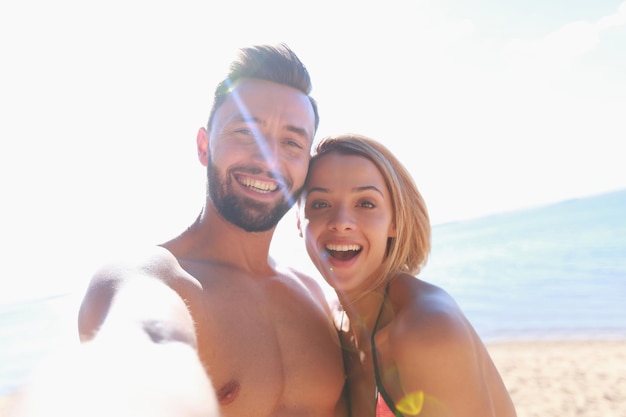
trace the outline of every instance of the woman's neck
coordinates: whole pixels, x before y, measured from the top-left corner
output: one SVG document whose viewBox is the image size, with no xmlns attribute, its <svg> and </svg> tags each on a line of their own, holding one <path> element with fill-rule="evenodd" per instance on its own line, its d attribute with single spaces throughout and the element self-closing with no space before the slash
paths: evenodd
<svg viewBox="0 0 626 417">
<path fill-rule="evenodd" d="M 340 302 L 350 324 L 350 329 L 360 347 L 369 349 L 369 341 L 379 318 L 384 312 L 386 296 L 386 285 L 383 284 L 375 289 L 357 297 L 339 297 Z M 377 328 L 381 328 L 381 323 L 379 323 Z"/>
</svg>

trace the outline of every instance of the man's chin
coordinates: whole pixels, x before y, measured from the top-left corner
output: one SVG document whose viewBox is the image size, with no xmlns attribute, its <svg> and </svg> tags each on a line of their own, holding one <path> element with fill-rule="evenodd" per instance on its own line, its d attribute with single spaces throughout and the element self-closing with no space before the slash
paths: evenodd
<svg viewBox="0 0 626 417">
<path fill-rule="evenodd" d="M 267 211 L 260 213 L 252 213 L 249 212 L 234 216 L 232 212 L 223 217 L 232 224 L 242 229 L 247 232 L 266 232 L 274 229 L 284 214 L 275 213 L 269 217 Z"/>
</svg>

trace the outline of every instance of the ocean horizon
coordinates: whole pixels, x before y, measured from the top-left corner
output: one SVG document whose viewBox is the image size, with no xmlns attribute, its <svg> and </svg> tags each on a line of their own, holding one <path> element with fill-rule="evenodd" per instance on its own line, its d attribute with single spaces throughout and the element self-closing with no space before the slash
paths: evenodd
<svg viewBox="0 0 626 417">
<path fill-rule="evenodd" d="M 419 277 L 440 286 L 453 295 L 480 335 L 486 342 L 531 339 L 602 338 L 626 338 L 626 219 L 626 189 L 594 196 L 569 200 L 536 208 L 498 214 L 472 220 L 438 225 L 433 228 L 432 255 Z"/>
<path fill-rule="evenodd" d="M 596 196 L 574 199 L 536 208 L 492 215 L 476 219 L 433 225 L 431 258 L 418 277 L 444 288 L 453 296 L 485 343 L 525 340 L 599 339 L 626 338 L 626 202 L 626 189 Z M 79 299 L 76 294 L 58 294 L 48 297 L 0 304 L 0 395 L 10 394 L 18 388 L 36 363 L 51 353 L 78 340 L 76 318 Z"/>
</svg>

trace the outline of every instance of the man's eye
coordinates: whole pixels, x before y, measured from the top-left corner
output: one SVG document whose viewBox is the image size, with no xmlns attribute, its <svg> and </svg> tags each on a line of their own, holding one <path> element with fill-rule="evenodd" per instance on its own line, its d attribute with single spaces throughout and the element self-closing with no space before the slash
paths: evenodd
<svg viewBox="0 0 626 417">
<path fill-rule="evenodd" d="M 290 146 L 296 147 L 300 149 L 304 148 L 303 147 L 300 142 L 299 142 L 295 140 L 287 140 L 286 143 Z"/>
</svg>

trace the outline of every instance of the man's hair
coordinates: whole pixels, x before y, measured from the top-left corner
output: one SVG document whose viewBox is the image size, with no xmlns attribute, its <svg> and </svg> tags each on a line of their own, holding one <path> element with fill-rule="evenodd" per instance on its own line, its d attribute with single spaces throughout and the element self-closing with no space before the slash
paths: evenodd
<svg viewBox="0 0 626 417">
<path fill-rule="evenodd" d="M 401 162 L 382 144 L 370 138 L 356 134 L 346 134 L 324 138 L 318 145 L 309 165 L 309 176 L 316 162 L 322 157 L 332 153 L 361 156 L 371 161 L 377 168 L 381 174 L 389 191 L 392 205 L 393 222 L 396 230 L 396 236 L 388 239 L 386 256 L 379 270 L 375 286 L 382 282 L 391 280 L 400 272 L 416 275 L 426 263 L 431 247 L 431 226 L 425 202 L 418 189 L 411 175 Z M 304 193 L 301 198 L 307 198 Z"/>
<path fill-rule="evenodd" d="M 311 103 L 315 118 L 315 131 L 319 124 L 319 116 L 316 102 L 310 95 L 312 88 L 310 76 L 307 69 L 294 52 L 286 44 L 260 45 L 240 49 L 238 55 L 230 64 L 228 74 L 224 80 L 218 84 L 215 91 L 213 105 L 210 112 L 207 128 L 209 131 L 216 111 L 239 81 L 243 79 L 257 79 L 264 80 L 295 88 L 307 96 Z"/>
</svg>

